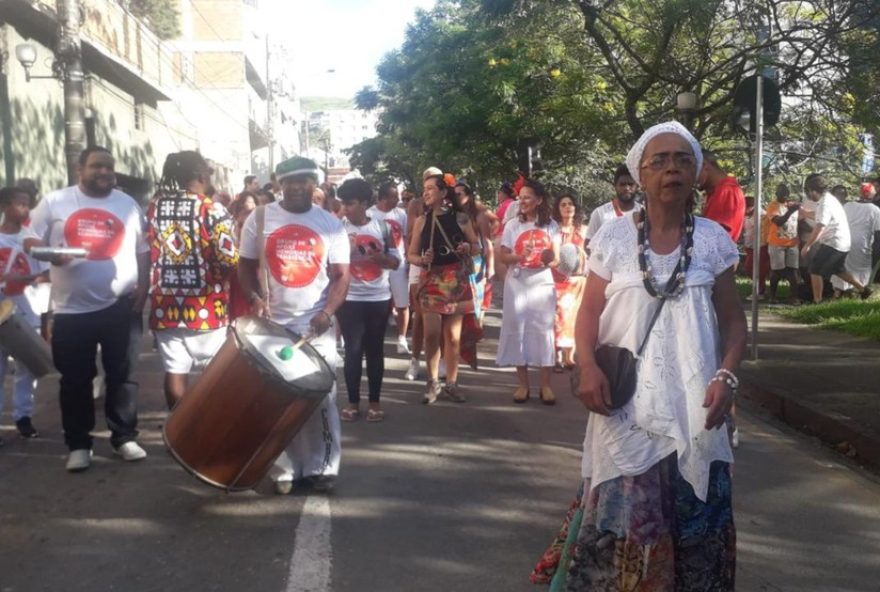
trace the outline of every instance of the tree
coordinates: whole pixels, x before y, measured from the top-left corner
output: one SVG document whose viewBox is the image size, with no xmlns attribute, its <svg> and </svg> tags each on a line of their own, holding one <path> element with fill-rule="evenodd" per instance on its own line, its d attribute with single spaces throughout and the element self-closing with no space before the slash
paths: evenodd
<svg viewBox="0 0 880 592">
<path fill-rule="evenodd" d="M 171 39 L 180 35 L 180 15 L 177 9 L 177 0 L 128 0 L 128 9 L 136 16 L 144 20 L 157 36 L 161 39 Z"/>
</svg>

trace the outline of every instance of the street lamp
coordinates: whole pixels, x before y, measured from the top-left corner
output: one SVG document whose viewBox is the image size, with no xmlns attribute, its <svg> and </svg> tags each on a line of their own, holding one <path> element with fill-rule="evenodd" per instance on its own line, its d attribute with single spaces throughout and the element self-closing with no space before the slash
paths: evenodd
<svg viewBox="0 0 880 592">
<path fill-rule="evenodd" d="M 26 81 L 29 82 L 34 79 L 54 79 L 57 75 L 45 76 L 32 76 L 30 72 L 37 59 L 37 51 L 34 45 L 30 43 L 22 43 L 15 46 L 16 59 L 19 61 L 25 72 Z"/>
<path fill-rule="evenodd" d="M 682 124 L 688 129 L 692 129 L 696 113 L 697 101 L 697 97 L 695 93 L 691 92 L 680 92 L 677 96 L 676 108 L 679 114 L 679 118 Z"/>
</svg>

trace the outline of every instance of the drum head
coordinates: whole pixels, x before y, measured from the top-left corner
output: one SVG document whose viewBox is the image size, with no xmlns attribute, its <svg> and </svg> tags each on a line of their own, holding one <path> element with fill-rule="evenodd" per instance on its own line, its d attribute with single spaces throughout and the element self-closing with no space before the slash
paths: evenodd
<svg viewBox="0 0 880 592">
<path fill-rule="evenodd" d="M 14 314 L 15 310 L 15 304 L 11 299 L 7 298 L 8 299 L 0 300 L 0 324 L 4 323 Z"/>
<path fill-rule="evenodd" d="M 297 346 L 302 336 L 272 321 L 254 317 L 242 317 L 235 321 L 232 328 L 241 350 L 261 371 L 271 379 L 286 384 L 293 395 L 309 398 L 321 398 L 331 391 L 335 378 L 335 372 L 313 346 L 307 343 Z"/>
</svg>

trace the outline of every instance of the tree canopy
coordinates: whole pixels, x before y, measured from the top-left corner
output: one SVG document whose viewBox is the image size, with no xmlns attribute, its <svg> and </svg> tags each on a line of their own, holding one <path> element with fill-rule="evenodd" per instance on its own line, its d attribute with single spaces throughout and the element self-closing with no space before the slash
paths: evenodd
<svg viewBox="0 0 880 592">
<path fill-rule="evenodd" d="M 740 83 L 759 68 L 771 68 L 784 97 L 781 123 L 768 132 L 768 159 L 764 164 L 782 175 L 800 173 L 801 167 L 838 168 L 856 175 L 861 158 L 860 131 L 873 131 L 880 123 L 878 14 L 880 2 L 867 0 L 443 0 L 431 11 L 419 11 L 401 48 L 387 55 L 378 68 L 378 88 L 361 90 L 356 99 L 359 108 L 380 110 L 379 136 L 353 148 L 351 161 L 369 174 L 392 174 L 413 180 L 429 164 L 491 183 L 514 175 L 519 148 L 528 143 L 540 143 L 547 180 L 590 191 L 586 180 L 607 175 L 631 143 L 647 126 L 676 116 L 676 97 L 681 92 L 695 93 L 694 132 L 742 175 L 749 170 L 748 135 L 734 125 L 733 94 Z"/>
</svg>

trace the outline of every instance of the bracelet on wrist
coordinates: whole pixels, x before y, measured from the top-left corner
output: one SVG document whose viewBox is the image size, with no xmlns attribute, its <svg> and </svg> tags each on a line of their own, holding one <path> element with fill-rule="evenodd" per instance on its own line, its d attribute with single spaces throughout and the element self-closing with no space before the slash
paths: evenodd
<svg viewBox="0 0 880 592">
<path fill-rule="evenodd" d="M 736 375 L 731 371 L 727 369 L 723 368 L 719 368 L 715 375 L 716 377 L 721 376 L 728 378 L 733 384 L 733 388 L 738 388 L 739 385 L 739 381 Z"/>
<path fill-rule="evenodd" d="M 726 376 L 716 375 L 710 380 L 709 384 L 717 382 L 721 382 L 725 384 L 735 393 L 736 393 L 738 386 L 735 382 Z"/>
</svg>

